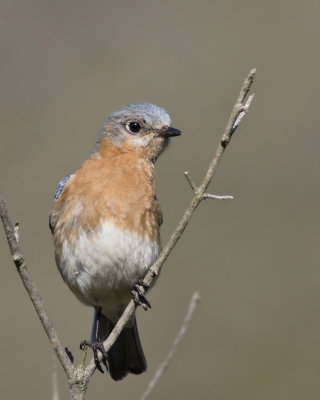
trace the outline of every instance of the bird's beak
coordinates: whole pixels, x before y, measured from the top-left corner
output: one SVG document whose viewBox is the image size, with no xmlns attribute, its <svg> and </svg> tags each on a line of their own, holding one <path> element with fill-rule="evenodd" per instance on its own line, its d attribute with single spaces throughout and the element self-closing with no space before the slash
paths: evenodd
<svg viewBox="0 0 320 400">
<path fill-rule="evenodd" d="M 163 136 L 168 137 L 180 136 L 182 133 L 181 131 L 172 127 L 166 127 L 162 129 L 161 132 Z"/>
<path fill-rule="evenodd" d="M 157 136 L 159 136 L 167 138 L 176 136 L 180 136 L 182 133 L 181 131 L 172 127 L 168 126 L 165 126 L 159 129 L 153 129 L 146 133 L 146 135 L 153 134 L 154 134 Z"/>
</svg>

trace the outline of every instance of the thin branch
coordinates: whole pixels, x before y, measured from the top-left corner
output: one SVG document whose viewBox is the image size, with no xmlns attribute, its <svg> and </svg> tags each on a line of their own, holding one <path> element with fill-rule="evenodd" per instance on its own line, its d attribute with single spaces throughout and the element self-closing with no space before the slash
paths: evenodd
<svg viewBox="0 0 320 400">
<path fill-rule="evenodd" d="M 229 195 L 223 195 L 223 196 L 208 194 L 209 193 L 204 193 L 203 198 L 205 199 L 207 198 L 221 200 L 232 200 L 233 198 L 233 196 Z"/>
<path fill-rule="evenodd" d="M 184 174 L 188 182 L 194 193 L 199 189 L 197 187 L 191 178 L 189 172 L 187 171 L 185 171 Z"/>
<path fill-rule="evenodd" d="M 246 97 L 252 85 L 254 77 L 256 73 L 256 69 L 252 69 L 246 78 L 242 86 L 237 100 L 234 106 L 214 157 L 210 164 L 206 174 L 201 184 L 197 189 L 189 205 L 169 240 L 156 261 L 150 268 L 144 278 L 143 282 L 144 286 L 149 287 L 151 283 L 159 273 L 161 268 L 184 231 L 192 215 L 204 198 L 204 196 L 224 152 L 230 141 L 232 136 L 239 125 L 235 124 L 240 113 L 246 111 L 246 107 L 249 108 L 252 98 L 245 104 Z M 105 350 L 108 351 L 111 347 L 126 324 L 129 320 L 135 309 L 135 302 L 131 300 L 112 332 L 104 343 Z M 95 369 L 94 361 L 92 358 L 85 371 L 85 381 L 87 382 Z M 185 174 L 190 186 L 195 186 L 190 177 Z M 141 293 L 145 293 L 144 287 L 140 286 Z"/>
<path fill-rule="evenodd" d="M 159 380 L 167 369 L 176 351 L 186 332 L 200 299 L 200 296 L 198 292 L 195 292 L 192 297 L 189 304 L 186 316 L 185 315 L 184 321 L 177 335 L 174 340 L 173 344 L 170 350 L 162 364 L 158 368 L 152 379 L 149 383 L 146 389 L 139 400 L 146 400 L 152 391 Z"/>
<path fill-rule="evenodd" d="M 17 241 L 17 232 L 14 228 L 8 213 L 4 198 L 0 191 L 0 214 L 5 231 L 9 246 L 11 255 L 16 266 L 17 270 L 33 304 L 35 309 L 53 348 L 61 363 L 69 379 L 73 375 L 74 368 L 63 347 L 58 337 L 58 336 L 45 308 L 44 303 L 35 284 L 32 279 Z"/>
</svg>

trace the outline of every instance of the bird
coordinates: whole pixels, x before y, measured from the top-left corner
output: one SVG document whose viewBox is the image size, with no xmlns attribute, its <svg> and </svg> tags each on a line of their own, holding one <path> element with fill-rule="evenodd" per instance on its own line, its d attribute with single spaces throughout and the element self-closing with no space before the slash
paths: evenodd
<svg viewBox="0 0 320 400">
<path fill-rule="evenodd" d="M 98 349 L 102 354 L 102 361 L 113 380 L 118 381 L 124 378 L 128 373 L 139 374 L 146 371 L 147 365 L 139 336 L 135 312 L 107 354 L 102 345 L 114 327 L 132 297 L 132 290 L 143 277 L 161 252 L 160 227 L 163 221 L 162 213 L 155 191 L 154 170 L 155 162 L 168 145 L 171 138 L 183 134 L 180 130 L 173 128 L 168 114 L 162 107 L 149 103 L 136 103 L 120 108 L 105 119 L 99 137 L 91 154 L 75 172 L 64 177 L 58 185 L 49 219 L 49 224 L 53 237 L 55 260 L 62 277 L 75 296 L 83 303 L 94 308 L 94 315 L 91 338 L 89 344 L 93 349 L 97 368 L 103 373 L 97 354 Z"/>
</svg>

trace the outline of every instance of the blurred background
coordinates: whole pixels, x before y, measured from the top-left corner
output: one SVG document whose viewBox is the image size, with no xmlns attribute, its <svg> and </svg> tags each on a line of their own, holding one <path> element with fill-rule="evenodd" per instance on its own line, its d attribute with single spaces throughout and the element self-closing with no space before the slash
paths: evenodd
<svg viewBox="0 0 320 400">
<path fill-rule="evenodd" d="M 79 303 L 63 282 L 55 265 L 48 216 L 59 179 L 79 168 L 91 151 L 105 117 L 127 103 L 146 101 L 161 105 L 171 116 L 174 126 L 184 132 L 159 159 L 156 172 L 157 192 L 164 214 L 162 241 L 166 242 L 191 199 L 192 193 L 183 175 L 187 169 L 196 183 L 200 182 L 212 158 L 244 78 L 252 67 L 258 68 L 253 90 L 257 96 L 226 152 L 210 187 L 210 193 L 234 195 L 235 199 L 227 202 L 203 201 L 165 266 L 157 285 L 149 294 L 152 311 L 138 310 L 141 337 L 148 362 L 148 372 L 115 383 L 105 374 L 95 373 L 89 387 L 87 399 L 138 399 L 167 353 L 182 322 L 192 293 L 199 289 L 202 301 L 184 340 L 169 368 L 150 398 L 155 400 L 164 398 L 245 400 L 252 399 L 318 399 L 320 390 L 320 367 L 319 165 L 320 5 L 319 1 L 238 1 L 234 0 L 196 1 L 183 0 L 141 1 L 48 1 L 32 0 L 25 2 L 2 0 L 0 7 L 1 84 L 0 185 L 13 220 L 20 222 L 20 244 L 31 272 L 64 345 L 71 349 L 78 364 L 81 358 L 79 342 L 89 337 L 93 311 Z M 5 237 L 1 228 L 0 332 L 1 348 L 0 394 L 3 399 L 51 399 L 52 350 L 10 258 Z M 60 399 L 68 399 L 68 385 L 59 365 L 58 370 Z"/>
</svg>

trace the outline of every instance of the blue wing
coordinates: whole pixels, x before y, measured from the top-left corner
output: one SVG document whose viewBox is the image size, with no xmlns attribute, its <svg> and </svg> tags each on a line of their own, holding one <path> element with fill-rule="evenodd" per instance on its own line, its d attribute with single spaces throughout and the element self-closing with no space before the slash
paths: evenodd
<svg viewBox="0 0 320 400">
<path fill-rule="evenodd" d="M 66 185 L 72 174 L 66 176 L 59 182 L 55 195 L 54 202 L 56 202 L 59 198 Z M 49 222 L 49 226 L 52 233 L 54 228 L 52 220 L 52 214 L 50 211 Z"/>
<path fill-rule="evenodd" d="M 71 174 L 66 176 L 59 182 L 56 192 L 55 197 L 55 201 L 58 200 L 62 192 L 68 181 L 72 175 Z"/>
</svg>

